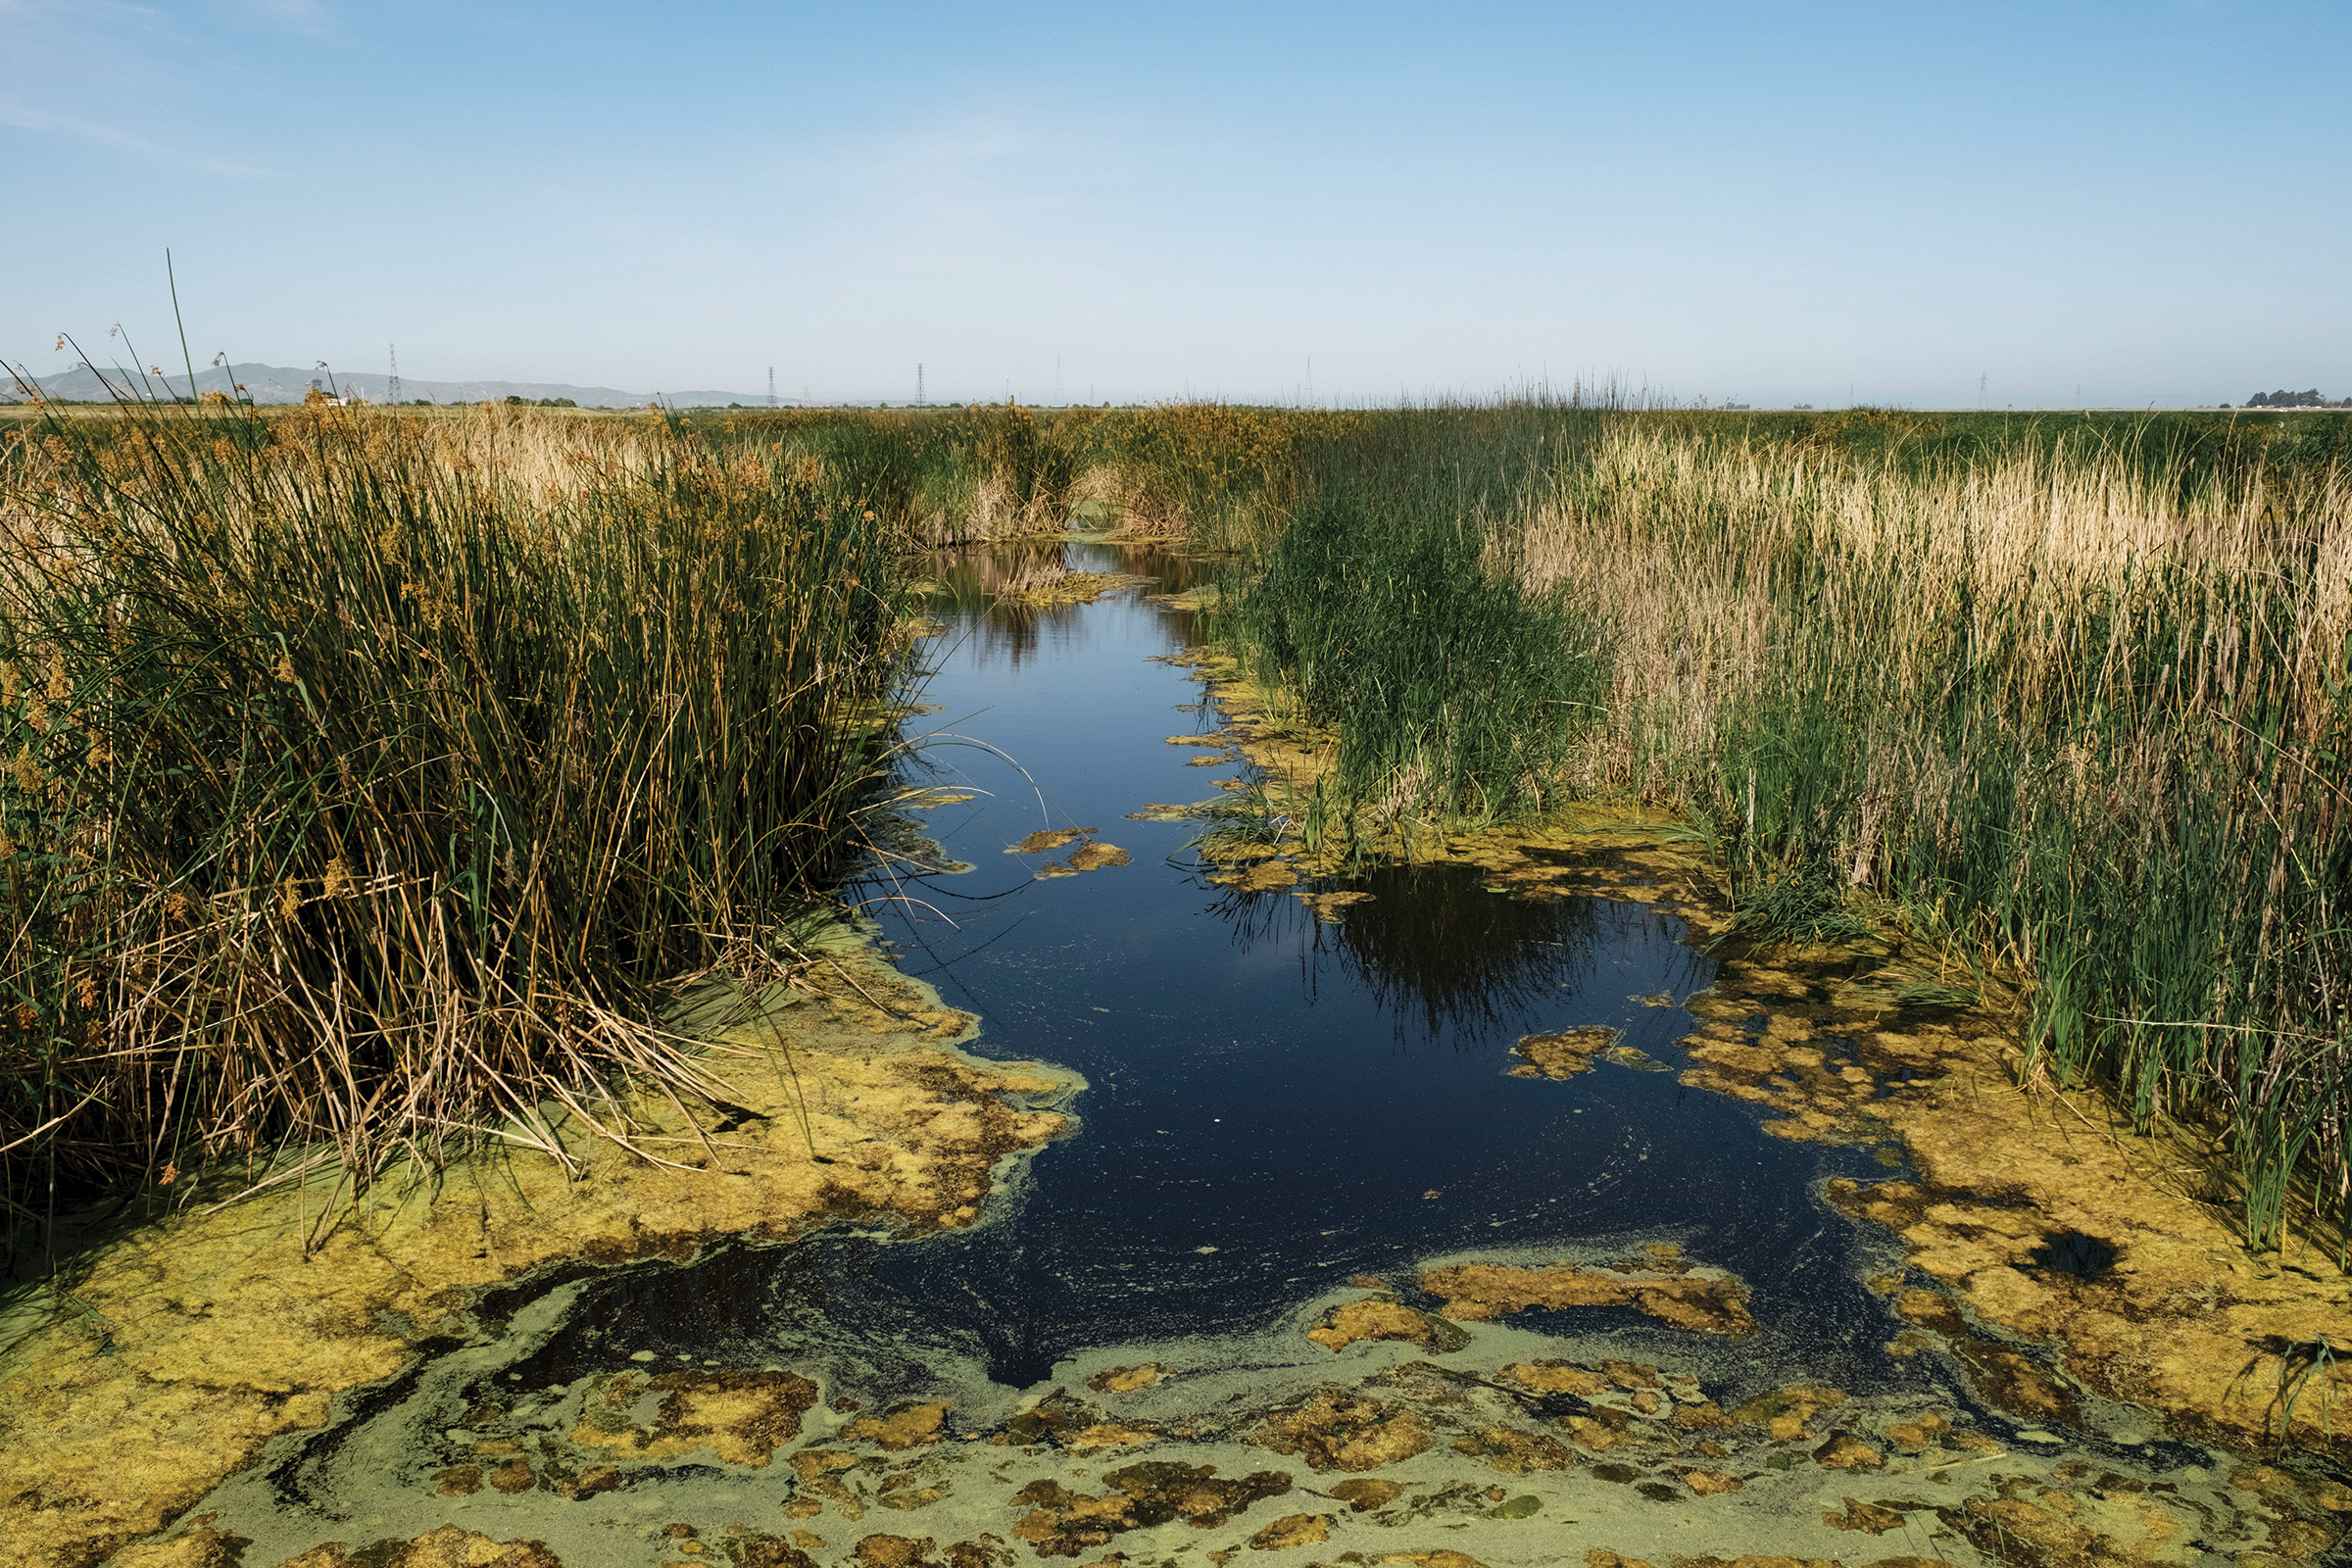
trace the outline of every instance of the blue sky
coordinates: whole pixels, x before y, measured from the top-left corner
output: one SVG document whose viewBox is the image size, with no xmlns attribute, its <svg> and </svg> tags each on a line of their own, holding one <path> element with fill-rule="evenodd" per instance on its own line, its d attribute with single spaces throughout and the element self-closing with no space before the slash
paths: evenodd
<svg viewBox="0 0 2352 1568">
<path fill-rule="evenodd" d="M 0 0 L 0 354 L 45 370 L 59 329 L 96 343 L 121 319 L 149 360 L 172 337 L 162 252 L 171 246 L 196 356 L 378 370 L 395 340 L 406 375 L 760 390 L 902 402 L 921 361 L 932 399 L 1004 398 L 1059 399 L 1296 398 L 1357 402 L 1604 377 L 1689 399 L 1974 406 L 1983 374 L 1994 406 L 2230 402 L 2277 386 L 2352 393 L 2352 6 L 2334 3 L 2076 5 L 862 5 L 349 4 L 331 0 Z"/>
</svg>

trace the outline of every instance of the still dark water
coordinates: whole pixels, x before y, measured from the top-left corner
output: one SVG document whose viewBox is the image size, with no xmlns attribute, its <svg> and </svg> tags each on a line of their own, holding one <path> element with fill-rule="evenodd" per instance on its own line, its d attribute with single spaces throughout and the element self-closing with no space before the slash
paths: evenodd
<svg viewBox="0 0 2352 1568">
<path fill-rule="evenodd" d="M 1673 1238 L 1692 1259 L 1740 1273 L 1779 1358 L 1860 1391 L 1909 1375 L 1878 1351 L 1885 1316 L 1858 1285 L 1855 1231 L 1811 1196 L 1824 1174 L 1885 1174 L 1866 1155 L 1766 1137 L 1751 1106 L 1680 1087 L 1676 1074 L 1604 1066 L 1565 1083 L 1506 1077 L 1517 1036 L 1593 1023 L 1623 1027 L 1627 1043 L 1679 1069 L 1687 1013 L 1635 999 L 1703 989 L 1711 967 L 1669 916 L 1592 898 L 1525 901 L 1482 891 L 1476 870 L 1451 866 L 1381 870 L 1357 885 L 1376 894 L 1332 927 L 1286 894 L 1244 894 L 1205 883 L 1185 846 L 1202 825 L 1126 820 L 1147 803 L 1199 801 L 1240 769 L 1185 766 L 1203 752 L 1164 740 L 1216 725 L 1200 685 L 1154 657 L 1189 642 L 1188 616 L 1137 593 L 1044 612 L 1001 608 L 987 590 L 1019 564 L 1004 551 L 936 563 L 952 593 L 931 607 L 952 630 L 928 643 L 932 782 L 980 797 L 929 812 L 928 829 L 971 873 L 861 887 L 906 968 L 984 1020 L 979 1054 L 1067 1063 L 1087 1077 L 1076 1133 L 1043 1152 L 983 1227 L 904 1244 L 839 1233 L 781 1249 L 728 1249 L 687 1267 L 641 1267 L 590 1283 L 565 1327 L 518 1369 L 526 1383 L 577 1376 L 642 1349 L 753 1358 L 827 1349 L 837 1377 L 886 1396 L 919 1393 L 945 1361 L 976 1362 L 997 1385 L 1035 1386 L 1073 1352 L 1130 1342 L 1249 1333 L 1359 1273 L 1395 1276 L 1439 1253 L 1587 1250 L 1642 1235 Z M 1039 827 L 1091 827 L 1134 856 L 1132 864 L 1048 880 L 1006 848 Z M 1181 586 L 1181 559 L 1106 546 L 1053 546 L 1079 569 L 1142 571 Z M 1579 1311 L 1585 1332 L 1615 1326 L 1632 1351 L 1668 1331 L 1630 1311 Z"/>
</svg>

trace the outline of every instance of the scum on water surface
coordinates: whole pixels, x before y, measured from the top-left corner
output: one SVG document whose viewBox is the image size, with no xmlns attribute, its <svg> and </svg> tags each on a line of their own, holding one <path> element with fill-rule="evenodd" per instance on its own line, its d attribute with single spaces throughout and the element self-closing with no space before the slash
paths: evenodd
<svg viewBox="0 0 2352 1568">
<path fill-rule="evenodd" d="M 1148 575 L 1184 589 L 1185 563 L 1149 550 L 1080 544 L 940 560 L 926 850 L 907 858 L 964 874 L 865 886 L 882 939 L 937 1022 L 938 1057 L 903 1068 L 931 1100 L 894 1100 L 845 1036 L 827 1129 L 864 1181 L 828 1225 L 693 1223 L 687 1188 L 666 1249 L 615 1246 L 487 1290 L 388 1343 L 378 1380 L 262 1426 L 260 1461 L 171 1499 L 172 1528 L 119 1552 L 122 1564 L 666 1563 L 923 1565 L 1394 1562 L 1447 1568 L 1545 1563 L 1820 1562 L 2311 1561 L 2342 1534 L 2352 1491 L 2183 1441 L 2145 1410 L 2169 1385 L 2055 1352 L 2051 1334 L 2165 1239 L 2131 1240 L 2100 1268 L 2021 1270 L 2034 1255 L 2098 1256 L 2042 1235 L 2032 1168 L 1999 1193 L 1957 1156 L 1906 1153 L 1903 1131 L 1953 1116 L 1984 1031 L 1947 1007 L 1867 1006 L 1902 954 L 1706 954 L 1717 924 L 1701 855 L 1670 825 L 1628 814 L 1430 842 L 1352 873 L 1301 850 L 1267 786 L 1311 757 L 1312 737 L 1268 734 L 1247 692 L 1205 709 L 1173 656 L 1194 640 L 1183 605 L 1108 589 L 1088 601 L 1026 592 L 1069 573 Z M 1212 807 L 1167 807 L 1193 747 L 1167 745 L 1171 711 L 1250 764 Z M 1024 1120 L 952 1157 L 929 1150 L 959 1102 Z M 1097 848 L 1103 819 L 1128 818 L 1117 854 L 1042 887 L 1036 857 Z M 2219 1414 L 2187 1430 L 2243 1446 L 2244 1430 Z M 2105 1219 L 2069 1209 L 2064 1232 L 2102 1241 Z"/>
</svg>

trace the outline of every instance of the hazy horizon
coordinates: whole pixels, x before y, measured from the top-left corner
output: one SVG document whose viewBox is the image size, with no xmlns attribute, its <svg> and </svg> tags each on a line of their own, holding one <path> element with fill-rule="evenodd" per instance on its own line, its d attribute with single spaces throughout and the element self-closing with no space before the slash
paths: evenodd
<svg viewBox="0 0 2352 1568">
<path fill-rule="evenodd" d="M 405 379 L 744 389 L 822 402 L 912 402 L 919 362 L 929 402 L 1134 403 L 1188 396 L 1355 404 L 1604 381 L 1677 401 L 1966 408 L 2205 406 L 2278 388 L 2352 394 L 2352 324 L 2340 266 L 2352 236 L 2352 140 L 2334 84 L 2352 62 L 2352 15 L 2324 5 L 1993 6 L 1931 15 L 1857 6 L 1808 7 L 1801 23 L 1718 4 L 1659 14 L 1484 5 L 1433 17 L 1396 7 L 1196 8 L 1177 20 L 1059 6 L 1014 13 L 702 6 L 689 16 L 603 5 L 409 6 L 392 13 L 308 0 L 221 0 L 143 8 L 95 0 L 0 0 L 0 128 L 22 241 L 5 252 L 0 354 L 44 377 L 73 363 L 51 346 L 68 329 L 104 368 L 120 320 L 144 362 L 179 369 L 163 252 L 172 248 L 192 357 L 382 373 L 393 342 Z"/>
</svg>

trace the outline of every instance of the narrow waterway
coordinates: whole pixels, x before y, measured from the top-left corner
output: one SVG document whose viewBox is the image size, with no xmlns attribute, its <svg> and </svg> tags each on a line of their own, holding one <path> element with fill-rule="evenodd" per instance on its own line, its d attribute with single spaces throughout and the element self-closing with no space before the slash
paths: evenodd
<svg viewBox="0 0 2352 1568">
<path fill-rule="evenodd" d="M 1241 769 L 1186 765 L 1212 753 L 1166 742 L 1217 724 L 1184 668 L 1152 661 L 1189 643 L 1189 617 L 1142 592 L 1043 611 L 998 608 L 983 581 L 1006 568 L 986 558 L 953 563 L 928 689 L 939 783 L 981 798 L 932 812 L 931 831 L 969 874 L 867 891 L 907 969 L 985 1020 L 978 1053 L 1051 1059 L 1086 1076 L 1079 1133 L 1035 1160 L 1029 1185 L 986 1228 L 906 1248 L 823 1244 L 827 1296 L 905 1344 L 939 1345 L 979 1358 L 996 1382 L 1025 1389 L 1081 1348 L 1142 1339 L 1240 1333 L 1353 1276 L 1397 1274 L 1436 1254 L 1671 1234 L 1691 1255 L 1747 1277 L 1799 1354 L 1840 1361 L 1866 1307 L 1844 1252 L 1852 1228 L 1808 1198 L 1807 1183 L 1837 1167 L 1884 1175 L 1865 1151 L 1830 1153 L 1762 1135 L 1750 1106 L 1681 1089 L 1673 1073 L 1607 1068 L 1564 1084 L 1508 1077 L 1518 1036 L 1600 1023 L 1660 1062 L 1676 1062 L 1687 1014 L 1641 1001 L 1702 990 L 1711 970 L 1671 917 L 1594 899 L 1521 900 L 1483 891 L 1476 867 L 1440 865 L 1374 872 L 1341 925 L 1322 923 L 1295 897 L 1209 886 L 1185 847 L 1203 824 L 1127 819 L 1145 804 L 1200 800 Z M 1133 857 L 1129 865 L 1040 880 L 1042 857 L 1004 853 L 1032 830 L 1090 827 Z M 1185 580 L 1181 558 L 1072 545 L 1069 565 Z M 1628 1334 L 1658 1327 L 1623 1308 Z"/>
<path fill-rule="evenodd" d="M 809 1471 L 681 1461 L 599 1495 L 437 1496 L 429 1480 L 480 1436 L 467 1413 L 497 1400 L 503 1432 L 522 1448 L 564 1442 L 598 1387 L 647 1365 L 788 1368 L 822 1390 L 812 1422 L 932 1398 L 947 1403 L 944 1435 L 977 1439 L 1049 1396 L 1147 1358 L 1193 1375 L 1192 1414 L 1164 1410 L 1167 1431 L 1202 1431 L 1200 1409 L 1310 1386 L 1334 1362 L 1298 1329 L 1356 1280 L 1394 1281 L 1403 1305 L 1430 1307 L 1406 1283 L 1434 1261 L 1609 1259 L 1659 1246 L 1744 1282 L 1754 1333 L 1721 1342 L 1624 1304 L 1528 1311 L 1479 1331 L 1499 1354 L 1607 1357 L 1704 1374 L 1711 1410 L 1800 1380 L 1859 1400 L 1925 1402 L 1999 1429 L 1939 1355 L 1888 1353 L 1888 1307 L 1864 1282 L 1900 1258 L 1890 1237 L 1843 1218 L 1819 1196 L 1828 1177 L 1886 1178 L 1887 1152 L 1768 1137 L 1758 1106 L 1680 1085 L 1686 999 L 1709 986 L 1712 962 L 1672 918 L 1640 904 L 1491 892 L 1473 866 L 1376 870 L 1336 925 L 1289 895 L 1212 886 L 1187 847 L 1201 823 L 1133 818 L 1149 805 L 1200 801 L 1247 770 L 1216 749 L 1168 743 L 1218 726 L 1200 684 L 1164 658 L 1190 642 L 1188 614 L 1155 597 L 1186 582 L 1183 559 L 1105 543 L 1048 550 L 1061 565 L 1155 579 L 1092 603 L 1018 609 L 996 594 L 1041 547 L 941 559 L 920 782 L 971 798 L 930 808 L 921 822 L 951 871 L 901 861 L 856 889 L 906 969 L 983 1020 L 976 1054 L 1067 1064 L 1087 1085 L 1066 1103 L 1077 1124 L 990 1199 L 979 1224 L 905 1243 L 843 1226 L 791 1246 L 720 1246 L 684 1264 L 642 1263 L 527 1282 L 487 1304 L 483 1335 L 351 1404 L 328 1432 L 283 1443 L 200 1507 L 267 1551 L 410 1536 L 454 1517 L 485 1534 L 548 1539 L 571 1560 L 657 1561 L 652 1524 L 694 1517 L 742 1532 L 818 1516 Z M 1520 1036 L 1611 1025 L 1633 1051 L 1565 1082 L 1509 1074 Z M 1065 855 L 1007 853 L 1033 831 L 1080 827 L 1127 852 L 1127 863 L 1051 875 Z M 928 1513 L 892 1525 L 924 1537 L 981 1532 L 930 1459 Z M 2101 1462 L 2193 1460 L 2110 1421 Z M 828 1562 L 858 1533 L 831 1530 Z"/>
</svg>

